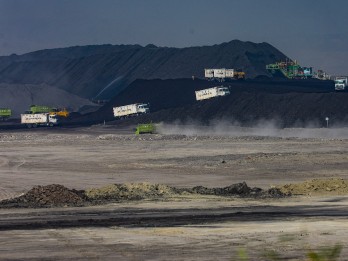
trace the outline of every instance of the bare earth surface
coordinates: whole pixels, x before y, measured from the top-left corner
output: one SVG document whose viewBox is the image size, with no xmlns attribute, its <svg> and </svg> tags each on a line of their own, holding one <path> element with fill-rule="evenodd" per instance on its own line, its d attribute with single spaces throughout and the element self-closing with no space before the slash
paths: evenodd
<svg viewBox="0 0 348 261">
<path fill-rule="evenodd" d="M 46 260 L 72 259 L 77 260 L 114 260 L 118 258 L 124 260 L 238 260 L 238 251 L 246 251 L 250 260 L 270 260 L 271 253 L 275 250 L 286 260 L 304 260 L 307 252 L 326 246 L 342 245 L 341 261 L 348 257 L 348 196 L 344 191 L 336 192 L 329 189 L 325 192 L 302 195 L 281 199 L 250 199 L 210 196 L 169 198 L 157 201 L 147 200 L 114 203 L 108 205 L 77 208 L 21 209 L 0 209 L 0 260 L 21 260 L 39 259 Z M 0 199 L 7 199 L 24 193 L 36 185 L 61 184 L 69 188 L 82 189 L 93 188 L 115 183 L 138 182 L 159 183 L 179 187 L 191 187 L 200 185 L 208 187 L 222 187 L 245 181 L 252 187 L 256 186 L 266 189 L 272 186 L 303 182 L 311 179 L 348 178 L 348 138 L 292 138 L 247 136 L 243 137 L 219 136 L 147 135 L 135 137 L 128 128 L 120 129 L 107 126 L 96 126 L 91 128 L 0 131 Z M 88 225 L 89 220 L 94 220 L 94 224 Z"/>
</svg>

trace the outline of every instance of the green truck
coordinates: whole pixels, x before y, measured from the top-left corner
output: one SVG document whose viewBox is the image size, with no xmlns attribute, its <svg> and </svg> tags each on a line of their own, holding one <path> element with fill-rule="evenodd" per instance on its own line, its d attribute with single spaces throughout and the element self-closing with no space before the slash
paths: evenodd
<svg viewBox="0 0 348 261">
<path fill-rule="evenodd" d="M 11 109 L 5 108 L 0 108 L 0 120 L 4 120 L 3 121 L 7 119 L 12 116 L 12 112 Z"/>
<path fill-rule="evenodd" d="M 138 126 L 137 126 L 135 134 L 137 135 L 142 134 L 152 134 L 156 133 L 156 128 L 155 124 L 151 123 L 147 123 L 149 124 L 138 124 Z"/>
<path fill-rule="evenodd" d="M 33 114 L 42 113 L 48 113 L 54 111 L 54 108 L 47 106 L 31 105 L 29 111 L 29 112 Z"/>
</svg>

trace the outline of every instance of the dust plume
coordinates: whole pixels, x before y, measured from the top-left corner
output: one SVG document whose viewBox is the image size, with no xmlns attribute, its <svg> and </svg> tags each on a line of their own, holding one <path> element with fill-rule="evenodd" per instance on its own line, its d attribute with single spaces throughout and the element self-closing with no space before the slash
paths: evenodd
<svg viewBox="0 0 348 261">
<path fill-rule="evenodd" d="M 348 139 L 348 128 L 340 127 L 323 128 L 317 127 L 317 123 L 309 123 L 306 127 L 292 128 L 280 128 L 278 122 L 275 120 L 261 120 L 250 127 L 244 127 L 237 122 L 230 122 L 221 120 L 219 121 L 213 121 L 206 125 L 196 122 L 184 123 L 180 122 L 168 123 L 161 123 L 158 128 L 158 132 L 162 134 L 182 135 L 191 136 L 229 136 L 233 137 L 244 136 L 254 136 L 275 137 L 288 138 L 292 137 L 299 138 L 312 138 L 335 139 Z"/>
</svg>

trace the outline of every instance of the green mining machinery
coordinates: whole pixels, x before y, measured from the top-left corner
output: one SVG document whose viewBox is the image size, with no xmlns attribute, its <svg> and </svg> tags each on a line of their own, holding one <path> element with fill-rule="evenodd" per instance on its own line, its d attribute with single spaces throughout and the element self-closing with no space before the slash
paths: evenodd
<svg viewBox="0 0 348 261">
<path fill-rule="evenodd" d="M 285 62 L 280 62 L 273 64 L 266 65 L 266 68 L 268 72 L 275 76 L 281 76 L 285 77 L 289 79 L 304 79 L 313 77 L 312 72 L 312 67 L 302 67 L 295 61 L 296 62 L 291 61 L 287 61 Z"/>
<path fill-rule="evenodd" d="M 12 116 L 12 113 L 11 109 L 5 108 L 0 108 L 0 120 L 5 120 L 10 117 Z"/>
<path fill-rule="evenodd" d="M 54 108 L 47 106 L 32 105 L 31 107 L 30 105 L 30 110 L 29 108 L 30 113 L 34 114 L 41 113 L 48 113 L 54 110 Z"/>
</svg>

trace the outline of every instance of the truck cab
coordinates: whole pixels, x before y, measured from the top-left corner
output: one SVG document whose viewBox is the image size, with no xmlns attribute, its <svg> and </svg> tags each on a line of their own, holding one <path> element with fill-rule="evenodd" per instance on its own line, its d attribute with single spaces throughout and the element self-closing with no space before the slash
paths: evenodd
<svg viewBox="0 0 348 261">
<path fill-rule="evenodd" d="M 225 96 L 230 94 L 230 91 L 228 87 L 219 87 L 218 90 L 218 96 Z"/>
<path fill-rule="evenodd" d="M 138 104 L 138 112 L 141 113 L 149 113 L 150 109 L 149 110 L 149 105 L 147 104 Z"/>
<path fill-rule="evenodd" d="M 58 124 L 58 120 L 56 115 L 49 115 L 48 118 L 48 125 L 51 126 L 56 125 Z"/>
<path fill-rule="evenodd" d="M 338 91 L 344 91 L 346 89 L 347 85 L 347 77 L 336 77 L 335 82 L 335 90 Z"/>
</svg>

